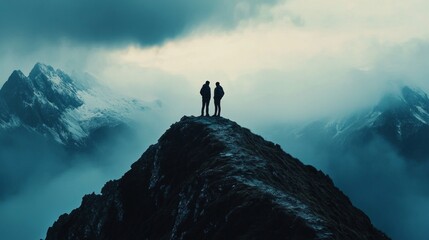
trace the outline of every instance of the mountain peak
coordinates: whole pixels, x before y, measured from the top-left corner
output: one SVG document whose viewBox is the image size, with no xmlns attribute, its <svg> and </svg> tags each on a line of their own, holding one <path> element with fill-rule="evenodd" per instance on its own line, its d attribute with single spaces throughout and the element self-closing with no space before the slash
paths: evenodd
<svg viewBox="0 0 429 240">
<path fill-rule="evenodd" d="M 309 125 L 300 130 L 300 134 L 303 138 L 314 139 L 324 139 L 323 142 L 336 147 L 336 149 L 341 146 L 345 149 L 354 149 L 354 146 L 361 146 L 374 141 L 382 140 L 391 146 L 401 156 L 408 160 L 427 161 L 429 158 L 429 150 L 426 145 L 429 140 L 429 100 L 428 96 L 422 89 L 405 86 L 401 86 L 383 96 L 379 102 L 372 108 L 366 109 L 341 119 L 336 119 L 329 122 L 319 121 Z"/>
<path fill-rule="evenodd" d="M 403 87 L 401 91 L 402 97 L 404 100 L 406 102 L 414 105 L 417 104 L 419 105 L 424 104 L 429 102 L 429 99 L 427 95 L 422 89 L 418 88 L 413 88 L 406 86 L 404 87 Z"/>
<path fill-rule="evenodd" d="M 18 70 L 14 70 L 5 83 L 4 86 L 8 84 L 13 84 L 13 85 L 17 84 L 21 84 L 27 82 L 29 82 L 27 77 L 26 77 L 22 71 Z"/>
<path fill-rule="evenodd" d="M 18 70 L 14 70 L 9 78 L 19 78 L 21 79 L 26 78 L 26 77 L 22 71 Z"/>
<path fill-rule="evenodd" d="M 33 86 L 31 80 L 26 77 L 20 70 L 14 70 L 2 87 L 0 90 L 0 98 L 2 97 L 15 96 L 19 96 L 23 94 L 31 94 Z"/>
<path fill-rule="evenodd" d="M 30 75 L 38 73 L 46 73 L 44 74 L 51 72 L 55 72 L 55 70 L 52 66 L 38 62 L 39 63 L 36 63 L 30 73 Z"/>
<path fill-rule="evenodd" d="M 405 118 L 415 117 L 418 121 L 425 124 L 429 123 L 429 114 L 429 99 L 426 93 L 422 89 L 418 88 L 414 88 L 407 86 L 403 86 L 400 90 L 400 92 L 395 94 L 391 93 L 384 96 L 379 103 L 375 108 L 376 111 L 380 111 L 382 113 L 387 113 L 390 115 L 395 115 L 396 117 Z"/>
<path fill-rule="evenodd" d="M 129 99 L 118 96 L 99 85 L 92 79 L 82 83 L 73 79 L 68 75 L 60 70 L 56 70 L 51 66 L 37 62 L 27 78 L 20 70 L 14 71 L 0 90 L 0 128 L 9 129 L 19 127 L 23 127 L 53 139 L 61 144 L 72 146 L 83 147 L 90 141 L 90 137 L 97 131 L 112 129 L 131 120 L 130 115 L 142 109 L 141 105 Z M 82 81 L 89 77 L 83 76 Z"/>
<path fill-rule="evenodd" d="M 72 82 L 69 76 L 60 70 L 55 70 L 52 66 L 41 63 L 36 63 L 29 75 L 29 77 L 34 83 L 38 88 L 52 88 L 60 91 L 64 90 L 69 91 L 72 86 Z"/>
<path fill-rule="evenodd" d="M 374 228 L 366 215 L 352 205 L 348 198 L 334 186 L 330 178 L 313 167 L 304 165 L 298 160 L 282 151 L 279 145 L 270 142 L 229 120 L 217 117 L 183 117 L 180 122 L 173 124 L 159 140 L 157 144 L 152 145 L 121 179 L 108 182 L 103 188 L 101 195 L 92 194 L 84 197 L 81 206 L 70 213 L 62 215 L 48 231 L 46 239 L 68 239 L 72 237 L 78 239 L 298 239 L 388 239 L 385 235 Z"/>
</svg>

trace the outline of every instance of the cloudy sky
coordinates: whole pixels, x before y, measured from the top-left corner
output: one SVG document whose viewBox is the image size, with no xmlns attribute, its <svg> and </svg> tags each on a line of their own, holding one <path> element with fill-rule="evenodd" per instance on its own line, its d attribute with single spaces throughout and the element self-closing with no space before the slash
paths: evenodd
<svg viewBox="0 0 429 240">
<path fill-rule="evenodd" d="M 190 0 L 149 1 L 145 0 L 109 1 L 72 1 L 64 0 L 12 1 L 0 0 L 0 83 L 5 81 L 13 69 L 21 69 L 27 74 L 36 62 L 42 62 L 67 71 L 87 71 L 116 89 L 146 99 L 173 99 L 182 114 L 198 114 L 198 90 L 205 80 L 218 81 L 223 84 L 226 94 L 224 112 L 237 120 L 248 119 L 257 111 L 268 118 L 283 121 L 330 115 L 372 104 L 379 98 L 381 92 L 400 84 L 416 85 L 429 91 L 426 79 L 429 61 L 429 29 L 424 27 L 429 21 L 429 15 L 425 12 L 429 5 L 428 1 L 418 0 L 403 1 L 395 0 L 379 0 L 376 8 L 373 1 L 367 0 L 352 1 L 329 0 L 318 3 L 308 0 L 239 0 L 235 1 L 225 0 L 212 1 Z"/>
<path fill-rule="evenodd" d="M 199 88 L 207 80 L 221 82 L 226 93 L 223 102 L 223 115 L 236 121 L 245 126 L 253 127 L 275 123 L 313 120 L 321 117 L 341 115 L 375 103 L 385 91 L 393 91 L 404 84 L 422 88 L 429 92 L 428 76 L 429 72 L 429 0 L 359 0 L 355 1 L 339 0 L 314 1 L 310 0 L 150 0 L 0 0 L 0 85 L 4 83 L 13 70 L 20 69 L 27 75 L 36 62 L 42 62 L 70 73 L 74 71 L 90 73 L 111 87 L 123 93 L 149 101 L 159 99 L 163 103 L 167 124 L 177 120 L 184 115 L 198 115 L 200 108 Z"/>
</svg>

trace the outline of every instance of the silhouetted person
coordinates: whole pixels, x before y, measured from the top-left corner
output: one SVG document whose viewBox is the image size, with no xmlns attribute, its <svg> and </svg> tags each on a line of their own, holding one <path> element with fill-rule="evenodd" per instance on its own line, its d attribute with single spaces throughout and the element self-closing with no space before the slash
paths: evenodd
<svg viewBox="0 0 429 240">
<path fill-rule="evenodd" d="M 215 108 L 215 112 L 214 116 L 220 116 L 221 108 L 220 102 L 223 96 L 224 96 L 224 92 L 222 87 L 221 87 L 219 82 L 216 82 L 216 87 L 214 91 L 214 98 Z"/>
<path fill-rule="evenodd" d="M 206 81 L 206 82 L 202 87 L 200 91 L 200 93 L 202 96 L 202 103 L 201 116 L 204 116 L 204 107 L 206 110 L 206 116 L 209 116 L 209 104 L 211 96 L 211 90 L 209 86 L 210 82 L 208 81 Z"/>
</svg>

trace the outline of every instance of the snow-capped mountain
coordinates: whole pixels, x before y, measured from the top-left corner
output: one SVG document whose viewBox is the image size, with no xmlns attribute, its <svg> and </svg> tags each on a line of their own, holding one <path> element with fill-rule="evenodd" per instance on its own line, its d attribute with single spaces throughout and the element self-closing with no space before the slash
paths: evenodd
<svg viewBox="0 0 429 240">
<path fill-rule="evenodd" d="M 323 141 L 333 141 L 334 144 L 345 147 L 356 146 L 370 142 L 375 139 L 381 139 L 391 145 L 396 151 L 407 159 L 420 160 L 429 160 L 429 150 L 428 146 L 429 138 L 429 99 L 426 93 L 419 89 L 415 89 L 405 86 L 394 92 L 389 93 L 384 96 L 375 107 L 360 112 L 348 117 L 327 121 L 318 121 L 304 128 L 300 133 L 300 137 L 308 137 L 317 133 L 319 138 Z"/>
<path fill-rule="evenodd" d="M 133 115 L 142 112 L 144 104 L 140 101 L 120 96 L 107 88 L 100 85 L 88 76 L 71 77 L 62 71 L 38 62 L 27 77 L 20 71 L 14 71 L 0 90 L 0 134 L 19 128 L 23 128 L 31 132 L 40 134 L 68 147 L 77 148 L 85 147 L 94 132 L 98 130 L 117 127 L 133 119 Z"/>
<path fill-rule="evenodd" d="M 180 122 L 173 124 L 157 142 L 149 148 L 122 178 L 107 182 L 100 195 L 93 193 L 84 197 L 81 206 L 70 213 L 61 215 L 47 233 L 46 240 L 69 239 L 294 239 L 344 239 L 375 239 L 384 240 L 389 238 L 373 226 L 369 218 L 360 210 L 353 206 L 349 199 L 335 186 L 330 178 L 313 167 L 304 165 L 298 160 L 287 154 L 276 144 L 268 142 L 232 121 L 223 118 L 191 117 L 184 117 Z"/>
</svg>

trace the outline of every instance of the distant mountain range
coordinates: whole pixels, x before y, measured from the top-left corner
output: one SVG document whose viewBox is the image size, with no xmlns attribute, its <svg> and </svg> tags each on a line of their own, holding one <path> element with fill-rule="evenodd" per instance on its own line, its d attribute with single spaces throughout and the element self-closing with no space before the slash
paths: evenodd
<svg viewBox="0 0 429 240">
<path fill-rule="evenodd" d="M 334 148 L 352 149 L 359 150 L 358 148 L 374 141 L 383 141 L 391 146 L 400 156 L 413 161 L 429 161 L 429 99 L 427 94 L 423 91 L 419 89 L 404 86 L 397 91 L 386 94 L 373 108 L 367 109 L 340 119 L 322 120 L 314 122 L 294 132 L 293 137 L 299 140 L 310 139 L 317 141 L 320 145 L 328 145 Z"/>
<path fill-rule="evenodd" d="M 138 100 L 124 97 L 99 84 L 89 75 L 71 76 L 58 69 L 37 62 L 27 77 L 19 70 L 14 71 L 0 90 L 0 138 L 12 133 L 18 129 L 34 134 L 41 135 L 58 143 L 68 148 L 77 149 L 83 149 L 89 146 L 92 141 L 92 137 L 102 131 L 119 127 L 133 119 L 134 115 L 145 110 L 144 103 Z"/>
</svg>

